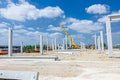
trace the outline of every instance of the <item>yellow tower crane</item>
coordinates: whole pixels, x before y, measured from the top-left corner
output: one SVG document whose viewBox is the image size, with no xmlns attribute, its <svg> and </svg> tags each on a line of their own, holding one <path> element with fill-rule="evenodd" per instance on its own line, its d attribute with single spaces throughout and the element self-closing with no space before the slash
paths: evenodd
<svg viewBox="0 0 120 80">
<path fill-rule="evenodd" d="M 65 29 L 62 25 L 62 24 L 57 25 L 62 28 L 61 29 L 64 31 L 64 32 L 69 40 L 70 40 L 71 44 L 71 48 L 76 49 L 81 47 L 77 45 L 76 44 L 72 38 Z"/>
</svg>

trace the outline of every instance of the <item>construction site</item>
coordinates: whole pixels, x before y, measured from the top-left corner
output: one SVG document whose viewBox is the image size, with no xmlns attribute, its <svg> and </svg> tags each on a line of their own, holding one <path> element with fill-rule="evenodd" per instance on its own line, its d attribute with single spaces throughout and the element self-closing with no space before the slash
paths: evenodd
<svg viewBox="0 0 120 80">
<path fill-rule="evenodd" d="M 94 26 L 93 22 L 89 21 L 85 23 L 84 21 L 88 21 L 86 20 L 78 20 L 69 18 L 71 22 L 59 22 L 59 24 L 58 25 L 56 19 L 54 19 L 55 25 L 57 25 L 57 27 L 52 26 L 48 26 L 49 29 L 45 30 L 49 32 L 53 30 L 53 34 L 55 29 L 57 31 L 62 34 L 57 33 L 53 35 L 50 34 L 52 33 L 45 33 L 41 32 L 46 28 L 41 28 L 40 32 L 39 33 L 36 29 L 35 33 L 31 32 L 35 29 L 30 27 L 28 33 L 27 30 L 22 30 L 26 27 L 20 26 L 18 26 L 14 25 L 15 21 L 13 21 L 12 26 L 13 27 L 8 27 L 4 29 L 0 28 L 1 29 L 0 34 L 1 38 L 0 43 L 0 80 L 111 80 L 115 79 L 116 80 L 120 80 L 120 37 L 119 33 L 120 28 L 117 28 L 116 33 L 116 34 L 112 32 L 114 30 L 113 26 L 116 26 L 112 24 L 115 23 L 115 24 L 120 21 L 120 13 L 114 13 L 116 14 L 112 14 L 105 16 L 105 22 L 104 24 L 105 28 L 103 28 L 97 31 L 91 30 L 91 34 L 87 29 L 89 28 L 85 28 L 82 30 L 84 31 L 82 37 L 75 37 L 73 36 L 77 31 L 72 30 L 71 26 L 66 26 L 72 23 L 72 21 L 76 23 L 74 26 L 75 26 L 81 22 L 84 28 L 85 27 L 89 22 L 92 28 Z M 34 16 L 38 16 L 37 14 L 41 12 L 46 12 L 43 16 L 47 15 L 50 19 L 52 17 L 46 14 L 51 8 L 50 5 L 48 8 L 47 6 L 47 11 L 38 9 L 32 5 L 30 6 L 31 10 L 36 9 L 34 12 L 36 11 L 37 13 L 31 13 L 29 15 L 32 15 L 32 17 L 28 17 L 28 15 L 27 16 L 28 23 L 31 18 L 36 21 L 37 17 L 33 18 L 33 15 L 34 14 Z M 14 4 L 10 1 L 8 3 L 10 8 L 13 9 L 17 6 L 16 10 L 22 4 L 25 10 L 26 8 L 25 4 L 26 6 L 31 5 L 23 0 L 20 5 Z M 0 16 L 3 14 L 2 11 L 5 12 L 5 10 L 0 8 Z M 95 26 L 100 25 L 102 24 L 95 23 Z M 79 32 L 78 36 L 81 36 L 82 32 Z M 21 18 L 17 21 L 21 21 L 23 17 L 19 17 Z M 41 23 L 46 23 L 42 17 L 43 21 Z M 35 26 L 37 25 L 37 22 L 33 21 L 36 25 Z M 3 32 L 6 31 L 3 36 L 2 32 Z M 113 37 L 117 34 L 118 35 L 117 37 Z M 53 15 L 52 18 L 56 14 L 51 14 Z M 65 19 L 65 15 L 64 17 L 62 16 L 63 19 Z M 14 6 L 14 8 L 11 8 L 11 6 Z M 89 8 L 85 8 L 86 11 Z M 42 13 L 39 16 L 41 18 Z M 24 18 L 22 24 L 24 24 Z M 7 25 L 9 24 L 5 23 L 3 24 Z M 19 25 L 20 23 L 15 22 Z M 50 13 L 53 11 L 51 9 Z M 19 13 L 16 12 L 18 16 Z M 6 17 L 9 18 L 10 15 Z M 14 15 L 13 18 L 10 19 L 14 19 Z M 0 22 L 0 26 L 1 28 L 1 24 Z M 53 36 L 57 34 L 57 36 Z M 22 11 L 21 7 L 20 10 Z M 55 9 L 54 7 L 53 12 Z M 61 13 L 63 14 L 62 10 Z M 56 8 L 59 9 L 59 7 Z M 101 14 L 100 12 L 99 15 Z M 20 31 L 18 30 L 21 29 Z M 83 36 L 83 41 L 82 39 Z"/>
</svg>

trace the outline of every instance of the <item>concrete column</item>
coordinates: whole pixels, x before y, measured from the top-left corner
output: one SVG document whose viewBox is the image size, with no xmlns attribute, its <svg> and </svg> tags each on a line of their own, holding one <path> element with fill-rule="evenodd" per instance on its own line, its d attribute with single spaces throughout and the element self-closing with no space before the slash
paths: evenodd
<svg viewBox="0 0 120 80">
<path fill-rule="evenodd" d="M 13 51 L 12 47 L 13 39 L 12 40 L 13 36 L 13 33 L 11 28 L 9 28 L 8 33 L 8 55 L 9 57 L 12 56 L 12 49 Z"/>
<path fill-rule="evenodd" d="M 44 36 L 40 35 L 40 54 L 44 55 L 43 54 L 43 37 Z"/>
<path fill-rule="evenodd" d="M 65 39 L 66 41 L 66 51 L 68 48 L 67 43 L 68 45 L 67 35 Z"/>
<path fill-rule="evenodd" d="M 97 50 L 97 38 L 95 33 L 94 37 L 95 45 L 95 50 Z"/>
<path fill-rule="evenodd" d="M 52 49 L 54 52 L 54 40 L 52 40 Z"/>
<path fill-rule="evenodd" d="M 86 48 L 85 47 L 85 43 L 83 43 L 83 47 L 84 51 Z"/>
<path fill-rule="evenodd" d="M 98 44 L 98 50 L 101 50 L 100 40 L 100 36 L 99 35 L 97 40 Z"/>
<path fill-rule="evenodd" d="M 83 49 L 83 45 L 81 41 L 80 43 L 81 47 L 80 45 L 81 49 Z"/>
<path fill-rule="evenodd" d="M 57 42 L 55 37 L 54 41 L 54 45 L 56 45 L 54 47 L 56 48 L 54 48 L 56 52 L 57 48 Z"/>
<path fill-rule="evenodd" d="M 104 50 L 104 44 L 103 35 L 103 31 L 100 31 L 100 35 L 101 43 L 101 49 L 103 53 Z"/>
<path fill-rule="evenodd" d="M 60 48 L 60 47 L 59 43 L 58 46 L 58 52 Z"/>
<path fill-rule="evenodd" d="M 71 42 L 69 40 L 69 45 L 71 49 Z"/>
<path fill-rule="evenodd" d="M 21 53 L 23 53 L 23 42 L 21 42 Z"/>
<path fill-rule="evenodd" d="M 113 49 L 112 45 L 112 41 L 111 28 L 110 18 L 108 17 L 107 16 L 106 24 L 106 28 L 107 36 L 108 48 L 108 56 L 111 57 L 112 57 Z"/>
<path fill-rule="evenodd" d="M 37 48 L 36 43 L 35 45 L 35 49 L 34 49 L 36 52 Z"/>
<path fill-rule="evenodd" d="M 49 42 L 48 37 L 47 40 L 47 51 L 48 53 Z"/>
<path fill-rule="evenodd" d="M 63 38 L 63 51 L 65 49 L 64 46 L 65 43 Z"/>
</svg>

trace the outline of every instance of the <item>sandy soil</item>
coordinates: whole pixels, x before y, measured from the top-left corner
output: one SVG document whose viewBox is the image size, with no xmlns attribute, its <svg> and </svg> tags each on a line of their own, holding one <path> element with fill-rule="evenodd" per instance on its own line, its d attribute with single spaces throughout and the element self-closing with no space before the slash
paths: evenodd
<svg viewBox="0 0 120 80">
<path fill-rule="evenodd" d="M 62 60 L 60 61 L 48 61 L 44 62 L 40 61 L 19 61 L 1 60 L 0 65 L 0 70 L 8 70 L 25 71 L 34 71 L 39 72 L 39 80 L 120 80 L 120 55 L 113 55 L 113 58 L 108 58 L 107 54 L 98 52 L 99 51 L 82 51 L 80 52 L 75 52 L 72 54 L 58 54 L 51 52 L 47 53 L 43 53 L 45 54 L 41 56 L 57 56 Z M 15 56 L 37 56 L 40 54 L 36 53 L 26 53 L 22 54 L 18 53 L 20 54 L 12 54 Z"/>
</svg>

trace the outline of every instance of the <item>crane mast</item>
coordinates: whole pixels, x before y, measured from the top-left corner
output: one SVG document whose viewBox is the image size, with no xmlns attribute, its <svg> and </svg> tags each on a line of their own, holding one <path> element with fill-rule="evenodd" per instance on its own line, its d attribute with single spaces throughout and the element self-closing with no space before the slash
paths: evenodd
<svg viewBox="0 0 120 80">
<path fill-rule="evenodd" d="M 74 48 L 80 48 L 80 47 L 79 45 L 78 47 L 72 38 L 65 29 L 60 23 L 58 26 L 61 27 L 62 31 L 63 30 L 67 37 L 70 41 L 72 45 L 71 47 Z"/>
</svg>

